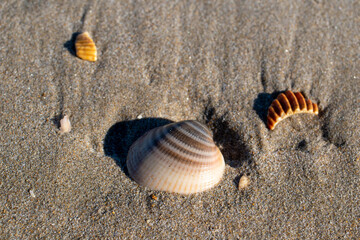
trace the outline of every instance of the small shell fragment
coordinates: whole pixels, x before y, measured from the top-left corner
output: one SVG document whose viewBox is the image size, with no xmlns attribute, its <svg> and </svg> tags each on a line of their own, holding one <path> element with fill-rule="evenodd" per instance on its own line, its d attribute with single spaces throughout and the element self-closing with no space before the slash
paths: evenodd
<svg viewBox="0 0 360 240">
<path fill-rule="evenodd" d="M 63 115 L 65 116 L 60 120 L 60 128 L 59 133 L 62 134 L 67 133 L 71 131 L 71 124 L 68 116 L 67 115 Z"/>
<path fill-rule="evenodd" d="M 29 192 L 31 196 L 31 197 L 35 198 L 36 196 L 33 190 L 31 189 L 30 188 Z"/>
<path fill-rule="evenodd" d="M 250 183 L 250 179 L 246 176 L 244 175 L 240 178 L 238 188 L 240 190 L 242 190 L 248 187 Z"/>
<path fill-rule="evenodd" d="M 89 35 L 88 31 L 83 33 L 79 34 L 76 38 L 75 43 L 76 55 L 80 58 L 84 60 L 91 61 L 96 61 L 97 59 L 97 50 L 95 44 Z"/>
<path fill-rule="evenodd" d="M 267 125 L 270 130 L 273 130 L 278 123 L 288 117 L 294 114 L 303 113 L 308 113 L 318 115 L 318 105 L 314 103 L 309 99 L 305 99 L 303 95 L 299 92 L 294 93 L 289 90 L 284 93 L 279 94 L 277 98 L 272 103 L 268 110 L 267 121 Z"/>
<path fill-rule="evenodd" d="M 173 123 L 153 129 L 146 133 L 133 144 L 130 149 L 127 158 L 127 167 L 131 178 L 141 185 L 156 190 L 185 194 L 189 194 L 204 191 L 211 188 L 217 184 L 221 179 L 225 169 L 225 163 L 222 155 L 220 151 L 213 141 L 211 132 L 207 127 L 196 121 L 183 121 L 181 122 Z"/>
<path fill-rule="evenodd" d="M 157 200 L 158 199 L 156 195 L 152 194 L 151 197 L 153 200 Z"/>
</svg>

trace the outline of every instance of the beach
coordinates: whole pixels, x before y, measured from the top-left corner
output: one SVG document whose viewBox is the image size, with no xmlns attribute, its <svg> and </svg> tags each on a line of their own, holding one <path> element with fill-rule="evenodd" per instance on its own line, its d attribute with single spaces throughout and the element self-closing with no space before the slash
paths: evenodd
<svg viewBox="0 0 360 240">
<path fill-rule="evenodd" d="M 305 239 L 360 239 L 360 5 L 358 1 L 132 1 L 17 1 L 5 0 L 0 3 L 0 231 L 0 239 Z M 126 158 L 131 144 L 150 129 L 183 120 L 196 120 L 204 124 L 212 131 L 215 142 L 223 154 L 226 166 L 224 176 L 218 185 L 207 191 L 189 195 L 155 191 L 139 185 L 128 176 Z M 285 90 L 301 93 L 319 106 L 319 115 L 297 114 L 282 121 L 271 131 L 266 125 L 267 111 L 272 101 Z M 88 31 L 97 48 L 98 58 L 96 62 L 84 61 L 76 56 L 74 47 L 75 35 Z M 59 134 L 60 119 L 67 114 L 73 127 L 69 133 Z M 246 175 L 250 181 L 248 188 L 238 190 L 239 178 Z"/>
</svg>

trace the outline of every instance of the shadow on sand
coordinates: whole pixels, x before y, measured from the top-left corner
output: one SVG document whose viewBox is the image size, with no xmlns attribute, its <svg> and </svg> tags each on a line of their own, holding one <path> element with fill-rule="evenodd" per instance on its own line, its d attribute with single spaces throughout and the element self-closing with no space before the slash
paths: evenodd
<svg viewBox="0 0 360 240">
<path fill-rule="evenodd" d="M 71 39 L 68 41 L 64 43 L 64 47 L 74 56 L 76 56 L 75 43 L 76 37 L 81 33 L 79 32 L 75 32 L 74 34 L 73 32 Z"/>
<path fill-rule="evenodd" d="M 279 94 L 285 92 L 283 91 L 276 91 L 271 94 L 267 93 L 262 93 L 258 94 L 258 96 L 254 101 L 253 108 L 256 112 L 257 114 L 264 123 L 266 126 L 267 118 L 267 112 L 272 102 Z"/>
<path fill-rule="evenodd" d="M 236 168 L 240 167 L 244 165 L 244 163 L 250 165 L 252 164 L 252 160 L 249 148 L 246 144 L 243 137 L 245 135 L 241 133 L 241 129 L 234 128 L 226 119 L 226 113 L 221 116 L 217 116 L 215 109 L 210 102 L 208 104 L 204 111 L 204 116 L 206 124 L 213 132 L 213 137 L 216 144 L 220 147 L 226 163 L 230 166 Z"/>
</svg>

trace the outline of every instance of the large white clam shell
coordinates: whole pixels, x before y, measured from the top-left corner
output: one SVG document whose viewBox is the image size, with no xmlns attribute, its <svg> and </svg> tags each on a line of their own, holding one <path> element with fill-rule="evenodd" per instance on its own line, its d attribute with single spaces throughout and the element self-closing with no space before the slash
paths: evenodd
<svg viewBox="0 0 360 240">
<path fill-rule="evenodd" d="M 184 194 L 189 194 L 204 191 L 214 186 L 221 180 L 225 167 L 224 159 L 220 151 L 213 141 L 211 131 L 199 122 L 190 120 L 170 124 L 150 130 L 133 144 L 129 151 L 127 159 L 127 166 L 129 174 L 136 182 L 151 189 Z"/>
</svg>

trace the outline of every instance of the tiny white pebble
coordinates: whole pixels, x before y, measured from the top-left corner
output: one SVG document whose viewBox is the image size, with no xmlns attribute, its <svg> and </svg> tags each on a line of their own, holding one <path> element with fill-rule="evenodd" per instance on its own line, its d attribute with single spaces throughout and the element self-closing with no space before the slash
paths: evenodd
<svg viewBox="0 0 360 240">
<path fill-rule="evenodd" d="M 63 115 L 65 116 L 60 120 L 60 129 L 59 133 L 62 134 L 67 133 L 71 131 L 71 124 L 68 116 L 67 115 Z"/>
<path fill-rule="evenodd" d="M 240 190 L 244 189 L 248 187 L 250 183 L 250 179 L 246 176 L 244 175 L 240 178 L 238 188 Z"/>
<path fill-rule="evenodd" d="M 137 119 L 142 119 L 143 118 L 142 114 L 141 114 L 137 116 Z"/>
<path fill-rule="evenodd" d="M 36 197 L 33 191 L 34 190 L 29 190 L 30 195 L 34 198 Z"/>
</svg>

